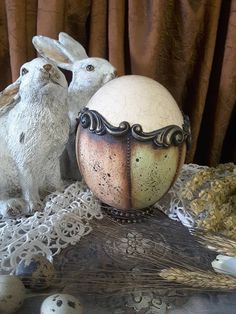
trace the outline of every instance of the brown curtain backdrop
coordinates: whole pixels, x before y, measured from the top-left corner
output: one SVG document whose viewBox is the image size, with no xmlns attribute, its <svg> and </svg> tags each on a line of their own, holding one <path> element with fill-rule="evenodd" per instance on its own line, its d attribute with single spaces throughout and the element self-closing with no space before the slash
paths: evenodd
<svg viewBox="0 0 236 314">
<path fill-rule="evenodd" d="M 148 76 L 160 82 L 170 91 L 184 112 L 190 116 L 193 140 L 191 149 L 188 154 L 187 161 L 192 161 L 202 164 L 215 165 L 222 161 L 235 161 L 235 112 L 236 86 L 236 0 L 57 0 L 0 0 L 0 59 L 1 75 L 0 88 L 2 89 L 18 76 L 20 66 L 26 61 L 30 60 L 36 56 L 31 40 L 33 35 L 40 34 L 55 38 L 61 30 L 67 32 L 85 46 L 90 56 L 94 56 L 107 58 L 117 68 L 120 75 L 129 74 L 136 74 Z"/>
</svg>

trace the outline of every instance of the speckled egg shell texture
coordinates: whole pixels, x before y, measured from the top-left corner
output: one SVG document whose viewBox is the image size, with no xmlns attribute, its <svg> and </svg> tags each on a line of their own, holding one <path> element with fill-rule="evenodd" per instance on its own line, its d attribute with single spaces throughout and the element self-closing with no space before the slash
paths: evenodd
<svg viewBox="0 0 236 314">
<path fill-rule="evenodd" d="M 47 259 L 47 258 L 41 255 L 33 255 L 29 261 L 22 260 L 18 265 L 16 269 L 16 275 L 20 277 L 22 281 L 26 288 L 29 288 L 35 290 L 40 290 L 48 288 L 53 282 L 53 280 L 55 276 L 55 270 L 53 266 Z"/>
<path fill-rule="evenodd" d="M 119 137 L 115 137 L 109 134 L 100 136 L 79 125 L 77 133 L 76 147 L 78 163 L 82 174 L 89 187 L 102 202 L 119 209 L 141 209 L 150 206 L 160 199 L 169 189 L 173 183 L 184 161 L 186 152 L 186 143 L 176 146 L 172 146 L 168 148 L 158 148 L 151 142 L 144 142 L 138 141 L 129 134 Z M 173 124 L 182 128 L 183 122 L 183 116 L 171 94 L 161 85 L 155 81 L 145 77 L 132 75 L 133 76 L 123 76 L 108 83 L 93 96 L 88 105 L 88 109 L 95 110 L 100 114 L 113 126 L 119 126 L 120 122 L 127 121 L 131 125 L 140 124 L 144 132 L 151 132 Z"/>
<path fill-rule="evenodd" d="M 15 313 L 22 305 L 24 301 L 25 293 L 25 288 L 22 282 L 16 276 L 8 275 L 0 275 L 0 313 L 3 314 L 8 314 Z"/>
<path fill-rule="evenodd" d="M 82 314 L 82 307 L 79 301 L 74 297 L 70 295 L 66 294 L 55 294 L 46 298 L 41 305 L 40 314 Z"/>
</svg>

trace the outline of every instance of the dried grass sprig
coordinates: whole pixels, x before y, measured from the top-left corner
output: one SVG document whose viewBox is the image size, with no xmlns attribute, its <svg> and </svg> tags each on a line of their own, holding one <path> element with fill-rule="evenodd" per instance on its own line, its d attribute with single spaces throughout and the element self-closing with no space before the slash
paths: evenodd
<svg viewBox="0 0 236 314">
<path fill-rule="evenodd" d="M 231 276 L 213 273 L 214 272 L 198 271 L 193 272 L 181 269 L 175 268 L 170 268 L 168 269 L 163 269 L 159 274 L 162 278 L 170 282 L 174 282 L 195 288 L 203 290 L 208 289 L 212 289 L 227 290 L 227 291 L 236 289 L 236 278 Z"/>
<path fill-rule="evenodd" d="M 227 237 L 223 235 L 218 235 L 210 233 L 196 231 L 194 234 L 197 240 L 208 248 L 217 252 L 223 254 L 230 256 L 236 256 L 236 241 Z"/>
</svg>

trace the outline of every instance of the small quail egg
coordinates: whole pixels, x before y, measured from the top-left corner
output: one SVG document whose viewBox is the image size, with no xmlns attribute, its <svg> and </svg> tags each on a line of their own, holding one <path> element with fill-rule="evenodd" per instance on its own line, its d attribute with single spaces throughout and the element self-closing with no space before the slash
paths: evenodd
<svg viewBox="0 0 236 314">
<path fill-rule="evenodd" d="M 23 303 L 25 295 L 25 288 L 23 284 L 20 280 L 20 279 L 15 276 L 9 275 L 0 275 L 0 313 L 3 314 L 9 314 L 13 313 L 19 309 Z"/>
<path fill-rule="evenodd" d="M 70 295 L 66 294 L 55 294 L 50 296 L 44 300 L 41 306 L 40 314 L 82 314 L 82 307 L 79 301 L 74 297 Z"/>
<path fill-rule="evenodd" d="M 55 276 L 55 270 L 53 266 L 44 256 L 40 255 L 34 255 L 28 260 L 22 260 L 18 265 L 16 269 L 16 275 L 20 277 L 26 288 L 29 288 L 33 290 L 40 290 L 48 288 L 51 284 Z"/>
</svg>

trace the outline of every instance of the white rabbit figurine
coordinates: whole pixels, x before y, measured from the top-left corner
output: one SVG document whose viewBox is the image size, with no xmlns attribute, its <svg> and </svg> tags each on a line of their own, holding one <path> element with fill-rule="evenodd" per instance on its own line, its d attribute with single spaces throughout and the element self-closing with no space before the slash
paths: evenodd
<svg viewBox="0 0 236 314">
<path fill-rule="evenodd" d="M 71 125 L 69 142 L 68 142 L 65 154 L 63 155 L 62 164 L 63 177 L 66 179 L 73 179 L 78 180 L 80 177 L 75 154 L 75 133 L 76 119 L 80 110 L 87 105 L 88 102 L 95 92 L 106 83 L 117 76 L 116 70 L 107 60 L 100 58 L 89 58 L 83 46 L 76 41 L 66 33 L 60 32 L 58 41 L 44 36 L 37 36 L 33 37 L 33 44 L 40 55 L 56 63 L 61 68 L 72 71 L 72 80 L 69 86 L 68 93 L 69 116 Z"/>
<path fill-rule="evenodd" d="M 0 93 L 0 214 L 6 217 L 18 216 L 20 214 L 28 214 L 40 209 L 41 203 L 40 196 L 47 192 L 48 193 L 62 188 L 62 184 L 59 159 L 64 149 L 69 137 L 69 125 L 67 100 L 68 92 L 68 84 L 62 72 L 54 65 L 42 58 L 37 58 L 29 62 L 24 64 L 21 68 L 19 79 Z"/>
</svg>

